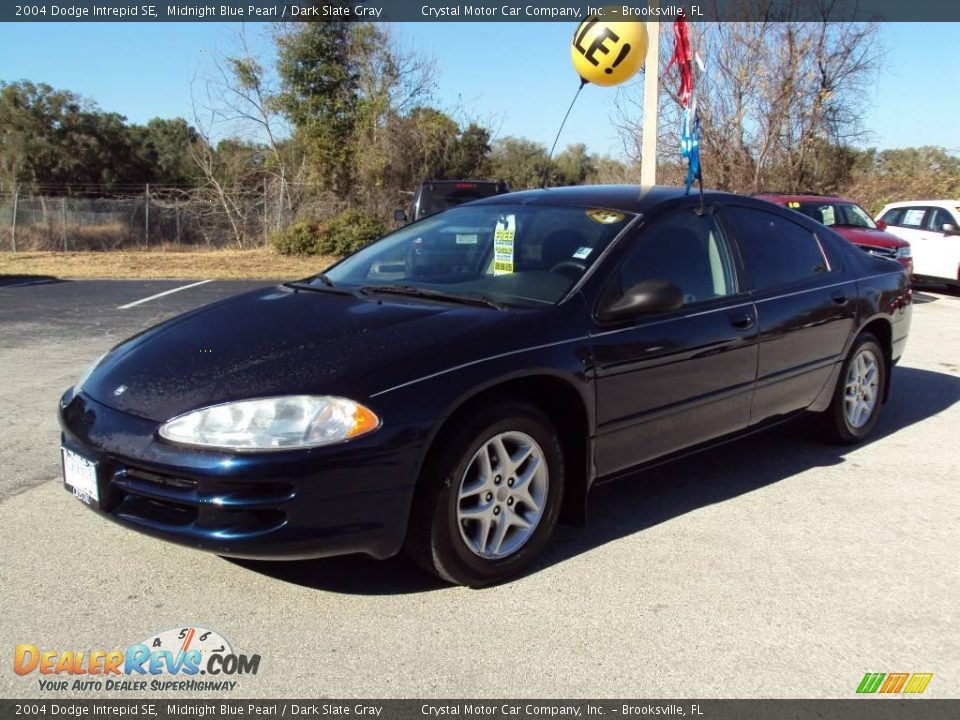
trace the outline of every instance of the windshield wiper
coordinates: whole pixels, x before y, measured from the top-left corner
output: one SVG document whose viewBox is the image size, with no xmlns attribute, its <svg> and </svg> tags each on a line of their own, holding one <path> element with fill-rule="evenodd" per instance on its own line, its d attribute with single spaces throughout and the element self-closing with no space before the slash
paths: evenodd
<svg viewBox="0 0 960 720">
<path fill-rule="evenodd" d="M 350 295 L 356 294 L 349 289 L 336 286 L 328 276 L 323 273 L 318 274 L 304 279 L 286 283 L 283 285 L 299 290 L 305 290 L 317 292 L 327 291 Z M 319 285 L 314 282 L 319 281 Z"/>
<path fill-rule="evenodd" d="M 484 296 L 465 296 L 447 293 L 442 291 L 423 288 L 411 285 L 389 284 L 383 285 L 365 285 L 359 288 L 359 292 L 363 294 L 375 294 L 379 293 L 400 295 L 453 302 L 469 305 L 488 307 L 502 311 L 503 306 Z"/>
</svg>

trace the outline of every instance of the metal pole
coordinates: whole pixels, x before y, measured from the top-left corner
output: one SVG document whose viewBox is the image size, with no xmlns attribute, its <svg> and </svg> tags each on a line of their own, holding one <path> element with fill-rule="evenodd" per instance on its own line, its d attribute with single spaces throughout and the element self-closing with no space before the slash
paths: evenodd
<svg viewBox="0 0 960 720">
<path fill-rule="evenodd" d="M 280 187 L 278 203 L 278 208 L 277 229 L 278 231 L 282 229 L 283 215 L 284 188 L 285 184 L 285 168 L 281 165 L 281 172 Z"/>
<path fill-rule="evenodd" d="M 63 251 L 67 250 L 66 216 L 65 198 L 61 197 L 61 216 L 62 238 L 62 243 Z"/>
<path fill-rule="evenodd" d="M 149 249 L 149 222 L 150 200 L 150 188 L 149 184 L 146 184 L 145 195 L 145 247 Z"/>
<path fill-rule="evenodd" d="M 268 224 L 268 201 L 267 178 L 265 175 L 263 181 L 263 218 L 262 222 L 263 226 L 263 243 L 265 247 L 267 245 L 268 237 L 267 222 Z"/>
<path fill-rule="evenodd" d="M 659 65 L 659 22 L 647 21 L 648 45 L 645 62 L 641 165 L 641 184 L 646 185 L 656 185 L 657 139 Z M 657 6 L 658 2 L 651 2 L 650 6 Z"/>
<path fill-rule="evenodd" d="M 13 253 L 17 251 L 16 242 L 16 230 L 17 220 L 18 200 L 20 188 L 19 183 L 15 189 L 13 204 L 13 212 L 11 232 L 11 244 Z"/>
<path fill-rule="evenodd" d="M 178 247 L 181 243 L 181 216 L 180 203 L 178 199 L 175 206 L 176 216 L 176 237 Z"/>
</svg>

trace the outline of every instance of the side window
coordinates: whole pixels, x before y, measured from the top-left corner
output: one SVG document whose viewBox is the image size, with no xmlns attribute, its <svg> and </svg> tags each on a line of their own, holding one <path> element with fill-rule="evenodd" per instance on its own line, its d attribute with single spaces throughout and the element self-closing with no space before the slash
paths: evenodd
<svg viewBox="0 0 960 720">
<path fill-rule="evenodd" d="M 900 225 L 903 227 L 920 229 L 922 226 L 926 210 L 924 207 L 911 207 L 909 208 L 905 208 L 904 214 Z"/>
<path fill-rule="evenodd" d="M 903 217 L 905 211 L 904 208 L 892 208 L 882 215 L 880 219 L 890 226 L 901 226 Z"/>
<path fill-rule="evenodd" d="M 667 280 L 677 285 L 683 293 L 685 305 L 712 300 L 736 294 L 735 268 L 729 248 L 711 215 L 700 216 L 692 209 L 685 209 L 656 220 L 641 231 L 637 241 L 619 270 L 612 289 L 622 292 L 644 280 Z"/>
<path fill-rule="evenodd" d="M 796 283 L 813 278 L 831 269 L 815 234 L 810 230 L 792 221 L 765 211 L 733 206 L 724 210 L 722 217 L 731 224 L 741 245 L 745 261 L 753 276 L 757 289 L 763 289 Z"/>
<path fill-rule="evenodd" d="M 928 213 L 926 225 L 926 230 L 937 232 L 942 232 L 941 228 L 944 224 L 953 223 L 953 220 L 947 211 L 941 208 L 932 208 Z"/>
</svg>

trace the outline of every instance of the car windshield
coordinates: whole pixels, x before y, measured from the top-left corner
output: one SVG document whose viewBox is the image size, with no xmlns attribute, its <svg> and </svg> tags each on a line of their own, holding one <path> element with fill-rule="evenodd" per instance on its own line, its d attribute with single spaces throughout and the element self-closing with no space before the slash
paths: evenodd
<svg viewBox="0 0 960 720">
<path fill-rule="evenodd" d="M 876 225 L 867 213 L 857 205 L 852 203 L 818 202 L 802 202 L 788 203 L 790 207 L 826 226 L 844 226 L 861 227 L 875 229 Z"/>
<path fill-rule="evenodd" d="M 541 307 L 559 302 L 634 215 L 600 208 L 498 204 L 460 207 L 405 227 L 358 251 L 326 272 L 322 280 L 338 288 L 353 288 L 368 293 L 386 292 L 413 295 L 429 293 L 438 299 L 444 296 L 517 307 Z"/>
</svg>

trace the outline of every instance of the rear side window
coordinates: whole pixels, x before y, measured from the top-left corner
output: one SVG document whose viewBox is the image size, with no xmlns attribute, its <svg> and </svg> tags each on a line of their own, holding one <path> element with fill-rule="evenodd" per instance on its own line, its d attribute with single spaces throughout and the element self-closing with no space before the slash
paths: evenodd
<svg viewBox="0 0 960 720">
<path fill-rule="evenodd" d="M 948 223 L 952 224 L 953 220 L 949 213 L 945 210 L 941 208 L 932 208 L 929 212 L 925 229 L 941 233 L 943 225 Z"/>
<path fill-rule="evenodd" d="M 738 239 L 747 265 L 752 274 L 756 289 L 765 289 L 802 282 L 829 271 L 830 267 L 817 238 L 812 231 L 792 221 L 764 211 L 739 207 L 728 207 L 723 212 L 722 218 L 730 224 Z"/>
<path fill-rule="evenodd" d="M 922 207 L 911 207 L 909 208 L 905 208 L 903 217 L 899 224 L 901 227 L 916 228 L 921 228 L 927 208 Z"/>
</svg>

